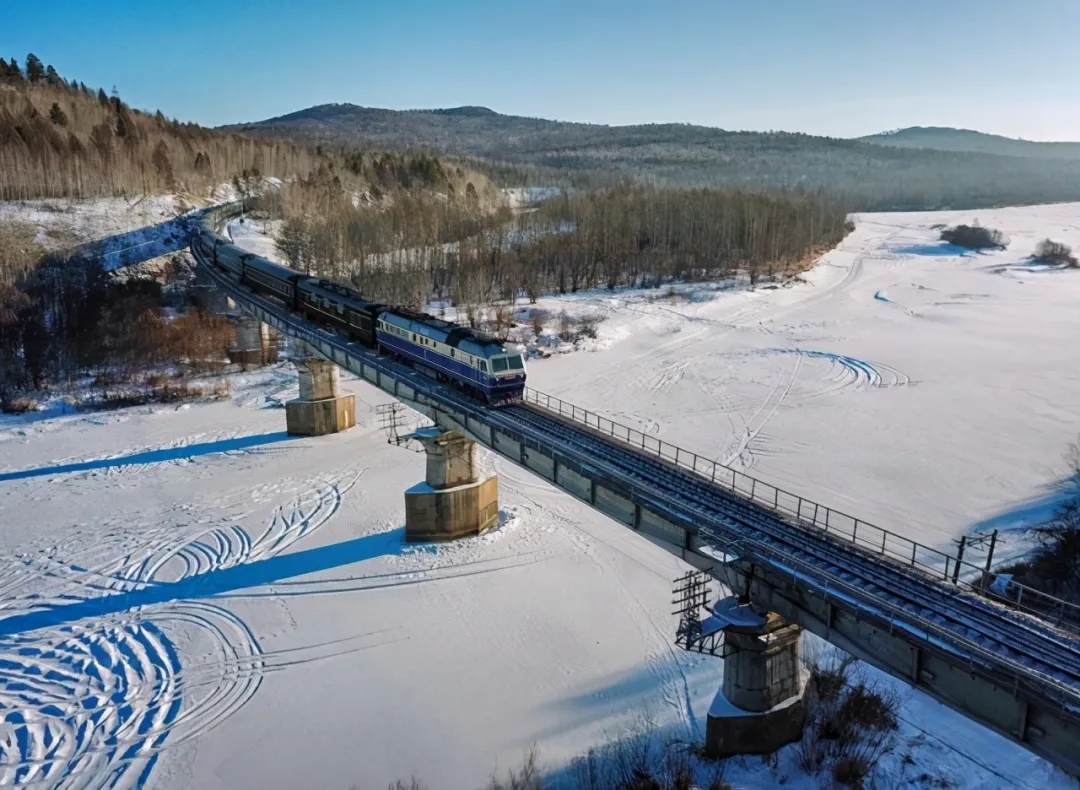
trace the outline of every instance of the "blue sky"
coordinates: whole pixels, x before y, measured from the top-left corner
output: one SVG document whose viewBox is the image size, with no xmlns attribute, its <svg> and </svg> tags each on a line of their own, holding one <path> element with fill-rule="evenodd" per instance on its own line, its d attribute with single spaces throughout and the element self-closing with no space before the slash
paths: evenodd
<svg viewBox="0 0 1080 790">
<path fill-rule="evenodd" d="M 30 50 L 64 74 L 107 89 L 115 84 L 130 105 L 209 125 L 258 120 L 321 103 L 342 102 L 403 109 L 477 104 L 505 113 L 614 124 L 678 121 L 735 129 L 778 129 L 850 137 L 908 125 L 950 125 L 1033 139 L 1080 139 L 1080 69 L 1075 62 L 1075 35 L 1080 28 L 1080 0 L 720 0 L 689 2 L 677 0 L 547 0 L 525 3 L 478 0 L 304 0 L 193 0 L 178 3 L 95 0 L 8 1 L 0 3 L 0 54 L 22 60 Z"/>
</svg>

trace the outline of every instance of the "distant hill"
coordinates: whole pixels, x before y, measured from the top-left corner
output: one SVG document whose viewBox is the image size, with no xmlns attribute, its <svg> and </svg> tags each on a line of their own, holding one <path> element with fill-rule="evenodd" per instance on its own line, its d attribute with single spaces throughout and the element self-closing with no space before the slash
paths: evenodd
<svg viewBox="0 0 1080 790">
<path fill-rule="evenodd" d="M 620 126 L 564 122 L 500 114 L 484 107 L 399 111 L 329 103 L 259 122 L 227 127 L 248 134 L 353 148 L 419 148 L 534 168 L 545 174 L 613 176 L 657 184 L 694 187 L 783 188 L 823 188 L 846 195 L 859 210 L 964 208 L 1080 200 L 1080 156 L 1076 160 L 894 145 L 780 132 L 738 132 L 685 124 L 656 124 Z M 505 181 L 512 181 L 516 171 L 504 168 Z M 497 167 L 487 172 L 499 179 Z"/>
<path fill-rule="evenodd" d="M 922 148 L 942 151 L 976 153 L 1031 158 L 1069 160 L 1080 160 L 1080 142 L 1036 142 L 983 133 L 977 131 L 944 127 L 911 127 L 903 129 L 857 138 L 866 143 L 902 148 Z"/>
</svg>

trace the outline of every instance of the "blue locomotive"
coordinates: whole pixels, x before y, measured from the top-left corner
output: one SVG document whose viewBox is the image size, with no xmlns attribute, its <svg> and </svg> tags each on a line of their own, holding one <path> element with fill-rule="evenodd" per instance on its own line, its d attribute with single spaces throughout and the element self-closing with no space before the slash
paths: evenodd
<svg viewBox="0 0 1080 790">
<path fill-rule="evenodd" d="M 302 274 L 251 253 L 217 236 L 211 224 L 212 214 L 198 225 L 191 246 L 197 254 L 255 292 L 272 297 L 308 319 L 340 331 L 354 341 L 403 361 L 441 381 L 451 384 L 492 405 L 520 401 L 523 395 L 526 377 L 525 363 L 520 350 L 471 329 L 429 315 L 366 300 L 355 290 L 334 282 Z"/>
</svg>

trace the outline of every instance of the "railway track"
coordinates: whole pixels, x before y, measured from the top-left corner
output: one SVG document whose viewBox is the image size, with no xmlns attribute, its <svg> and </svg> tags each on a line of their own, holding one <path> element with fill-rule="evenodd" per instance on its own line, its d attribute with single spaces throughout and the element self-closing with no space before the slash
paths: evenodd
<svg viewBox="0 0 1080 790">
<path fill-rule="evenodd" d="M 1058 631 L 1048 624 L 935 580 L 921 572 L 859 549 L 854 545 L 788 521 L 705 480 L 627 446 L 529 406 L 515 406 L 505 410 L 509 417 L 580 455 L 583 451 L 618 475 L 652 489 L 670 501 L 681 502 L 720 525 L 728 548 L 741 545 L 767 562 L 769 555 L 789 558 L 858 593 L 869 606 L 884 604 L 919 631 L 931 624 L 937 634 L 949 635 L 950 648 L 1037 680 L 1065 704 L 1080 704 L 1080 639 Z"/>
<path fill-rule="evenodd" d="M 686 548 L 735 573 L 740 584 L 750 574 L 749 565 L 765 570 L 778 607 L 795 606 L 794 617 L 811 616 L 804 624 L 844 647 L 844 633 L 833 632 L 832 614 L 822 615 L 821 604 L 846 615 L 837 628 L 866 620 L 872 632 L 892 634 L 894 648 L 880 647 L 885 671 L 918 686 L 977 720 L 1016 740 L 1072 774 L 1080 775 L 1075 733 L 1080 720 L 1080 632 L 1065 631 L 1080 624 L 1061 601 L 1060 628 L 1027 612 L 995 601 L 946 579 L 950 558 L 945 555 L 944 571 L 916 559 L 914 543 L 910 560 L 886 551 L 883 536 L 880 552 L 855 542 L 856 519 L 850 537 L 829 530 L 828 509 L 822 524 L 815 504 L 812 523 L 804 518 L 802 498 L 794 509 L 772 509 L 749 492 L 732 489 L 699 473 L 695 454 L 692 467 L 681 466 L 678 457 L 656 456 L 618 437 L 578 420 L 576 407 L 567 414 L 538 405 L 553 399 L 535 392 L 536 402 L 492 408 L 288 311 L 279 303 L 254 294 L 207 265 L 212 277 L 243 306 L 280 330 L 311 344 L 318 352 L 428 415 L 445 429 L 461 429 L 489 447 L 608 513 L 608 507 L 597 502 L 598 484 L 610 488 L 625 505 L 685 529 Z M 950 692 L 953 674 L 934 677 L 940 671 L 970 675 L 961 699 Z M 912 663 L 889 661 L 887 652 L 900 646 L 911 646 Z M 847 646 L 873 660 L 880 648 L 857 642 Z M 555 471 L 566 466 L 578 473 L 577 483 Z M 922 657 L 932 662 L 933 671 L 922 672 Z M 822 633 L 818 618 L 829 619 Z M 748 561 L 731 563 L 723 555 Z M 990 712 L 986 705 L 1004 704 Z M 526 458 L 536 450 L 540 459 Z"/>
<path fill-rule="evenodd" d="M 634 447 L 524 403 L 492 410 L 412 369 L 382 361 L 398 377 L 429 398 L 459 412 L 482 417 L 483 421 L 557 450 L 564 457 L 581 459 L 632 487 L 649 492 L 662 508 L 688 515 L 697 526 L 716 533 L 721 551 L 742 550 L 760 560 L 803 569 L 806 580 L 848 592 L 869 610 L 879 609 L 926 642 L 1013 678 L 1018 685 L 1034 686 L 1080 715 L 1080 639 L 1057 631 L 1050 624 L 935 580 L 920 571 L 863 550 L 853 544 L 787 520 L 696 475 L 639 451 Z M 340 335 L 304 322 L 308 328 L 345 353 L 371 355 Z M 241 290 L 242 298 L 256 301 L 296 321 L 303 321 L 274 304 Z"/>
</svg>

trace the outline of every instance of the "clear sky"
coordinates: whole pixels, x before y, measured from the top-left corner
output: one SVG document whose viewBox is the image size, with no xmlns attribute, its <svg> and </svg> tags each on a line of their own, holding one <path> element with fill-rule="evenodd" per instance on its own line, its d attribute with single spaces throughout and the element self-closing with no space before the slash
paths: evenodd
<svg viewBox="0 0 1080 790">
<path fill-rule="evenodd" d="M 322 103 L 341 102 L 398 109 L 482 105 L 503 113 L 599 123 L 688 122 L 733 129 L 776 129 L 847 137 L 911 125 L 956 126 L 1037 140 L 1080 140 L 1079 0 L 557 0 L 529 2 L 474 0 L 154 0 L 0 0 L 0 54 L 22 60 L 30 50 L 63 74 L 109 90 L 114 84 L 130 105 L 209 125 L 259 120 Z"/>
</svg>

